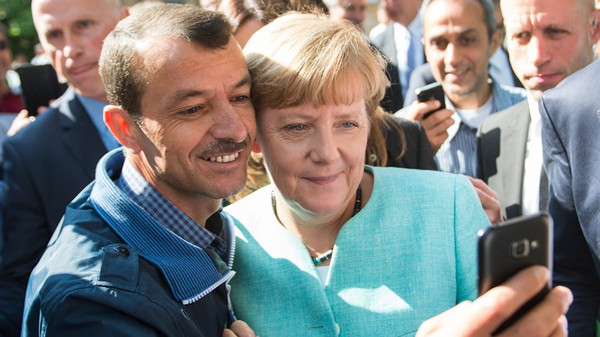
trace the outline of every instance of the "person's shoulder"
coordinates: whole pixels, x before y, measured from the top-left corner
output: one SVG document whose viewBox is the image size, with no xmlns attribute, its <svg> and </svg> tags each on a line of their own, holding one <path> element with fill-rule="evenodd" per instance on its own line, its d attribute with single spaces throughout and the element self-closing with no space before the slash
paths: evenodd
<svg viewBox="0 0 600 337">
<path fill-rule="evenodd" d="M 415 188 L 421 188 L 427 190 L 434 190 L 443 186 L 454 186 L 458 180 L 467 180 L 464 176 L 456 174 L 439 171 L 390 167 L 373 167 L 369 166 L 369 168 L 373 173 L 375 180 L 384 186 L 388 186 L 392 188 L 397 188 L 397 186 L 401 186 Z"/>
<path fill-rule="evenodd" d="M 578 105 L 600 100 L 600 87 L 596 83 L 599 76 L 600 78 L 600 60 L 594 62 L 572 74 L 564 79 L 555 87 L 544 92 L 541 99 L 546 104 L 564 104 L 573 105 L 574 103 Z"/>
<path fill-rule="evenodd" d="M 496 88 L 497 86 L 496 93 L 498 102 L 497 105 L 501 109 L 505 109 L 511 106 L 527 99 L 527 93 L 525 89 L 517 87 L 505 85 L 494 81 Z"/>
<path fill-rule="evenodd" d="M 525 119 L 529 119 L 529 106 L 526 98 L 504 109 L 489 115 L 482 124 L 481 129 L 484 130 L 490 128 L 494 128 L 500 125 L 504 124 L 509 123 L 515 119 L 520 117 Z"/>
<path fill-rule="evenodd" d="M 40 261 L 31 274 L 31 284 L 39 286 L 34 291 L 49 301 L 57 301 L 71 292 L 104 284 L 110 286 L 110 278 L 116 273 L 122 273 L 121 286 L 128 284 L 133 288 L 136 279 L 138 254 L 133 248 L 124 243 L 104 221 L 89 203 L 86 195 L 80 195 L 67 209 L 63 219 L 57 228 Z M 135 264 L 136 268 L 128 268 Z M 109 282 L 104 281 L 108 278 Z"/>
<path fill-rule="evenodd" d="M 64 94 L 51 104 L 45 111 L 38 115 L 36 117 L 35 121 L 18 132 L 13 136 L 6 139 L 6 143 L 10 146 L 22 147 L 24 146 L 30 149 L 38 147 L 50 146 L 54 146 L 55 139 L 50 139 L 60 128 L 60 120 L 64 115 L 64 110 L 71 100 L 75 99 L 74 95 L 69 89 Z M 35 143 L 35 147 L 31 146 Z"/>
<path fill-rule="evenodd" d="M 245 225 L 258 222 L 269 210 L 272 206 L 271 195 L 273 187 L 271 185 L 267 185 L 224 208 L 224 212 L 232 216 L 237 226 L 240 223 Z"/>
</svg>

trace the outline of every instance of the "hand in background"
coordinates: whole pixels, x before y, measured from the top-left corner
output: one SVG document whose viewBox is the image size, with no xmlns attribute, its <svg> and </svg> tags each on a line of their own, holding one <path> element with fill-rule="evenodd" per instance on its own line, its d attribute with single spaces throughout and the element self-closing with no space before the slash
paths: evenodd
<svg viewBox="0 0 600 337">
<path fill-rule="evenodd" d="M 454 124 L 454 120 L 450 117 L 455 113 L 451 110 L 443 109 L 435 112 L 426 118 L 424 117 L 427 113 L 440 107 L 440 102 L 434 100 L 424 102 L 415 101 L 408 109 L 407 118 L 421 123 L 424 129 L 430 144 L 432 150 L 434 154 L 438 151 L 441 146 L 448 137 L 447 129 Z"/>
<path fill-rule="evenodd" d="M 482 206 L 488 218 L 492 224 L 496 224 L 503 220 L 502 209 L 498 199 L 497 193 L 493 190 L 482 180 L 470 177 L 468 177 L 475 189 Z"/>
<path fill-rule="evenodd" d="M 25 109 L 20 111 L 11 124 L 10 128 L 7 132 L 7 136 L 10 137 L 14 135 L 27 126 L 32 123 L 36 120 L 36 116 L 29 116 L 29 112 Z M 47 108 L 46 106 L 39 106 L 37 113 L 39 114 L 43 113 Z"/>
</svg>

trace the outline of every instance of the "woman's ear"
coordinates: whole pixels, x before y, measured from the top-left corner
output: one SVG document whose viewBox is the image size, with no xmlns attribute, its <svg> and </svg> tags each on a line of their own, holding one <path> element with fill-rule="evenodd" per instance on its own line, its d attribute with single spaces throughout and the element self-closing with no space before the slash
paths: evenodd
<svg viewBox="0 0 600 337">
<path fill-rule="evenodd" d="M 120 106 L 108 105 L 104 109 L 104 121 L 108 128 L 120 144 L 129 149 L 134 153 L 139 153 L 141 149 L 139 138 L 139 128 L 131 116 L 123 109 Z"/>
</svg>

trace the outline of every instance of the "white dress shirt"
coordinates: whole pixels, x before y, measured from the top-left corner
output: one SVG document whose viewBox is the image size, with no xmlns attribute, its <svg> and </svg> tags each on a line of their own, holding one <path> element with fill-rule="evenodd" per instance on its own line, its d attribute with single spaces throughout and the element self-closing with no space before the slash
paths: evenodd
<svg viewBox="0 0 600 337">
<path fill-rule="evenodd" d="M 526 148 L 525 157 L 522 195 L 523 205 L 523 215 L 535 213 L 539 211 L 540 181 L 543 159 L 541 129 L 541 118 L 537 101 L 528 93 L 528 99 L 530 118 L 531 120 L 529 126 Z"/>
<path fill-rule="evenodd" d="M 422 41 L 423 36 L 420 16 L 418 13 L 414 20 L 406 27 L 396 22 L 393 23 L 394 35 L 394 41 L 396 48 L 399 73 L 401 84 L 403 97 L 405 97 L 409 84 L 410 76 L 414 68 L 424 63 L 424 49 Z M 409 54 L 409 50 L 411 50 L 410 56 Z"/>
</svg>

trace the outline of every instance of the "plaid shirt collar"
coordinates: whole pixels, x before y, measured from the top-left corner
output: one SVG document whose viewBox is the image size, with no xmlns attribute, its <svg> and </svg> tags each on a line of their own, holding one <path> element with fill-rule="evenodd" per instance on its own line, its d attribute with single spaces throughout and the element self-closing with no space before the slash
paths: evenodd
<svg viewBox="0 0 600 337">
<path fill-rule="evenodd" d="M 138 171 L 132 166 L 128 160 L 125 160 L 123 167 L 121 176 L 117 182 L 117 186 L 130 198 L 159 223 L 183 239 L 203 249 L 210 248 L 214 250 L 219 256 L 225 256 L 227 249 L 227 242 L 222 238 L 224 229 L 220 214 L 220 210 L 209 217 L 206 224 L 206 228 L 198 224 L 184 213 L 168 200 L 150 184 L 146 181 Z"/>
</svg>

